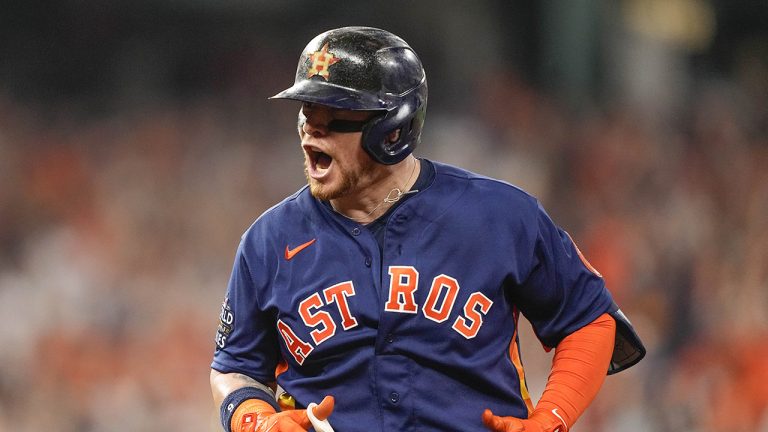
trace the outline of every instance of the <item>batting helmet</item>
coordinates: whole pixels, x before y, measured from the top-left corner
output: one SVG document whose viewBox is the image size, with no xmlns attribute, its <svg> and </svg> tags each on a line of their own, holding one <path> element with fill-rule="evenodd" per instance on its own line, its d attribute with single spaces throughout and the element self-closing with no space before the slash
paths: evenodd
<svg viewBox="0 0 768 432">
<path fill-rule="evenodd" d="M 426 112 L 427 94 L 427 84 L 425 72 L 419 58 L 408 44 L 396 35 L 380 29 L 365 27 L 345 27 L 325 32 L 315 37 L 305 48 L 300 58 L 293 86 L 269 99 L 288 99 L 320 104 L 340 109 L 382 111 L 362 126 L 362 146 L 371 157 L 380 163 L 390 165 L 401 161 L 415 149 L 419 142 Z M 401 131 L 393 142 L 388 138 L 392 132 Z"/>
</svg>

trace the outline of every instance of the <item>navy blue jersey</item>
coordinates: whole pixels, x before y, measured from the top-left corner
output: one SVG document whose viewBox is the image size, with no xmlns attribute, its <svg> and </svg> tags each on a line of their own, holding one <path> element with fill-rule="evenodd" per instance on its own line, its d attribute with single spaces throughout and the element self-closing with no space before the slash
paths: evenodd
<svg viewBox="0 0 768 432">
<path fill-rule="evenodd" d="M 434 179 L 391 213 L 385 228 L 381 252 L 373 233 L 313 198 L 306 187 L 264 213 L 242 236 L 223 308 L 212 368 L 225 373 L 240 372 L 264 383 L 277 381 L 303 407 L 330 394 L 336 398 L 336 406 L 329 420 L 337 432 L 374 431 L 487 431 L 480 418 L 485 407 L 502 416 L 527 417 L 530 408 L 517 346 L 517 323 L 520 312 L 530 321 L 540 342 L 550 347 L 604 313 L 617 311 L 601 277 L 588 266 L 567 234 L 555 225 L 536 199 L 512 185 L 433 161 Z"/>
</svg>

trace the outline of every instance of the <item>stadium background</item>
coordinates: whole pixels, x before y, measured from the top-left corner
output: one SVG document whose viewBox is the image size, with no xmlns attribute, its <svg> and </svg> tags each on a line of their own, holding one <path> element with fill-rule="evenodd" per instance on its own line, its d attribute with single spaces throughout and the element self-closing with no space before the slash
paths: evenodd
<svg viewBox="0 0 768 432">
<path fill-rule="evenodd" d="M 768 177 L 768 2 L 739 0 L 653 0 L 437 1 L 337 2 L 249 0 L 30 0 L 3 3 L 0 31 L 0 431 L 218 431 L 208 385 L 208 369 L 220 304 L 239 235 L 259 213 L 303 185 L 293 103 L 267 103 L 266 98 L 291 84 L 300 49 L 318 32 L 343 25 L 372 25 L 400 34 L 420 53 L 430 80 L 430 105 L 420 154 L 513 182 L 537 195 L 600 271 L 647 345 L 649 356 L 639 366 L 611 378 L 574 431 L 768 431 Z M 533 395 L 541 394 L 549 359 L 528 331 L 523 354 Z"/>
</svg>

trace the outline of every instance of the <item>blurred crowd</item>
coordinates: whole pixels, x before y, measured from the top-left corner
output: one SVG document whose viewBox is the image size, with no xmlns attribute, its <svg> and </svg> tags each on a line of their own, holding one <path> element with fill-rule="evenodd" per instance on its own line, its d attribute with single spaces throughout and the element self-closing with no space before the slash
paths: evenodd
<svg viewBox="0 0 768 432">
<path fill-rule="evenodd" d="M 78 431 L 219 430 L 207 382 L 216 322 L 239 236 L 260 213 L 303 185 L 302 158 L 295 138 L 293 105 L 255 113 L 249 96 L 198 96 L 182 102 L 143 103 L 101 113 L 85 110 L 77 104 L 43 107 L 0 95 L 0 346 L 0 431 Z M 478 78 L 473 105 L 463 113 L 430 110 L 419 156 L 437 159 L 509 181 L 537 196 L 559 224 L 568 230 L 597 269 L 647 345 L 648 357 L 638 366 L 607 379 L 604 389 L 573 431 L 768 431 L 768 240 L 768 106 L 765 99 L 732 82 L 704 82 L 676 118 L 658 118 L 621 103 L 573 112 L 506 71 Z M 523 357 L 532 389 L 540 393 L 548 369 L 541 348 L 530 333 L 525 337 Z"/>
</svg>

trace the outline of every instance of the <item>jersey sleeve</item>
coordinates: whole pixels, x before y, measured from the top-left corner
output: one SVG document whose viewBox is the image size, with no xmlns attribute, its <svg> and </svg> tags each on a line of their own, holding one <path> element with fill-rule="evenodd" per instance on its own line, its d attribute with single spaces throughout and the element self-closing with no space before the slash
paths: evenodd
<svg viewBox="0 0 768 432">
<path fill-rule="evenodd" d="M 274 319 L 270 319 L 270 312 L 262 309 L 259 302 L 259 295 L 264 292 L 268 278 L 264 275 L 267 267 L 252 269 L 246 256 L 246 243 L 245 236 L 238 249 L 222 308 L 215 340 L 216 344 L 214 356 L 211 367 L 219 372 L 228 373 L 235 372 L 242 373 L 263 383 L 274 381 L 274 374 L 279 355 Z"/>
<path fill-rule="evenodd" d="M 527 277 L 513 294 L 516 305 L 524 316 L 530 321 L 538 338 L 548 348 L 554 347 L 565 337 L 589 323 L 602 314 L 611 311 L 613 300 L 603 281 L 602 277 L 581 254 L 569 235 L 555 224 L 540 205 L 537 205 L 535 230 L 530 269 Z"/>
</svg>

